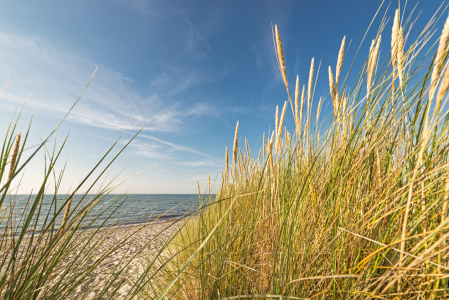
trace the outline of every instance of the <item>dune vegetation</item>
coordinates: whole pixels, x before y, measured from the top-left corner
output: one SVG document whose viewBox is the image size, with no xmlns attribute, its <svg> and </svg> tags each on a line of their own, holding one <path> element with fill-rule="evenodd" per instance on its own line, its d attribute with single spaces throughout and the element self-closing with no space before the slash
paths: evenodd
<svg viewBox="0 0 449 300">
<path fill-rule="evenodd" d="M 438 11 L 425 28 L 414 28 L 414 16 L 401 16 L 397 9 L 393 21 L 384 17 L 372 40 L 369 52 L 358 50 L 352 62 L 345 56 L 346 39 L 342 41 L 340 51 L 335 51 L 336 67 L 328 67 L 329 93 L 314 101 L 314 86 L 317 80 L 316 64 L 312 58 L 307 84 L 300 84 L 297 76 L 294 89 L 287 75 L 280 34 L 276 25 L 273 36 L 278 64 L 288 97 L 281 110 L 277 109 L 274 130 L 263 135 L 261 148 L 256 151 L 239 144 L 238 122 L 232 154 L 226 153 L 226 166 L 219 191 L 214 199 L 204 193 L 205 206 L 195 218 L 190 219 L 169 244 L 157 266 L 157 284 L 147 287 L 146 295 L 159 295 L 159 299 L 387 299 L 448 299 L 449 179 L 447 93 L 449 86 L 449 67 L 447 61 L 449 34 L 449 18 L 435 34 L 435 24 L 444 14 Z M 332 115 L 323 118 L 322 107 L 332 102 Z M 287 128 L 284 121 L 292 111 L 294 126 Z M 391 45 L 383 41 L 382 36 L 391 35 Z M 350 70 L 345 76 L 341 73 L 342 68 Z M 362 65 L 360 70 L 353 69 L 353 65 Z M 366 56 L 362 64 L 356 59 Z M 413 35 L 418 37 L 413 41 L 408 38 Z M 366 38 L 373 31 L 368 28 Z"/>
<path fill-rule="evenodd" d="M 139 287 L 124 273 L 142 249 L 133 255 L 126 257 L 117 253 L 126 252 L 135 237 L 147 224 L 128 229 L 121 241 L 105 249 L 108 237 L 123 224 L 123 220 L 119 221 L 111 217 L 112 213 L 111 206 L 119 207 L 128 199 L 126 194 L 116 195 L 107 201 L 103 201 L 118 185 L 114 178 L 108 179 L 105 173 L 117 157 L 134 138 L 114 155 L 110 153 L 117 145 L 117 141 L 69 194 L 59 194 L 59 187 L 64 177 L 65 167 L 61 170 L 54 169 L 68 138 L 58 147 L 55 138 L 58 128 L 70 112 L 70 110 L 53 131 L 37 145 L 30 145 L 28 140 L 32 124 L 31 119 L 28 127 L 23 132 L 18 130 L 24 105 L 12 117 L 6 132 L 0 155 L 0 299 L 122 299 L 126 296 L 131 298 L 138 293 Z M 42 173 L 42 184 L 27 196 L 17 194 L 26 167 L 31 160 L 35 160 L 44 151 L 45 169 Z M 43 209 L 44 202 L 51 198 L 50 208 Z M 100 217 L 104 220 L 101 226 L 92 226 Z M 119 263 L 111 265 L 109 260 L 118 256 Z M 54 194 L 47 193 L 50 184 L 54 188 Z M 81 193 L 73 200 L 76 192 Z"/>
<path fill-rule="evenodd" d="M 126 272 L 142 249 L 131 257 L 119 257 L 120 263 L 105 266 L 106 260 L 120 249 L 126 249 L 144 225 L 128 232 L 121 242 L 98 255 L 98 251 L 105 243 L 113 223 L 105 221 L 102 227 L 93 227 L 95 219 L 102 214 L 108 214 L 110 205 L 126 201 L 126 195 L 119 195 L 106 205 L 98 204 L 117 187 L 113 180 L 102 183 L 111 164 L 132 140 L 113 156 L 110 149 L 72 191 L 61 198 L 58 191 L 64 172 L 54 169 L 66 141 L 58 148 L 49 146 L 59 127 L 32 148 L 27 142 L 31 125 L 21 133 L 18 129 L 21 112 L 15 113 L 6 132 L 0 156 L 0 299 L 447 299 L 449 289 L 449 213 L 449 120 L 447 107 L 449 84 L 449 17 L 436 35 L 435 26 L 444 13 L 443 8 L 422 28 L 415 28 L 413 14 L 405 18 L 397 9 L 393 21 L 384 17 L 372 38 L 369 52 L 362 46 L 372 31 L 369 27 L 351 63 L 346 56 L 347 43 L 344 37 L 337 55 L 336 68 L 328 67 L 329 93 L 318 98 L 314 96 L 319 69 L 312 58 L 308 82 L 300 84 L 297 76 L 294 88 L 288 78 L 279 29 L 275 26 L 273 32 L 276 56 L 288 99 L 281 109 L 277 108 L 274 129 L 263 135 L 260 150 L 251 150 L 247 142 L 241 147 L 237 123 L 232 154 L 226 149 L 226 166 L 216 195 L 211 195 L 211 187 L 200 197 L 203 205 L 176 225 L 180 228 L 166 243 L 139 263 L 132 277 Z M 41 185 L 24 203 L 15 193 L 24 169 L 39 151 L 44 151 L 46 160 Z M 41 210 L 48 184 L 55 184 L 51 210 Z M 325 103 L 332 103 L 331 114 L 324 114 Z M 382 35 L 391 35 L 391 43 L 382 42 Z M 73 196 L 81 191 L 83 195 L 75 202 Z M 344 76 L 342 69 L 349 70 Z"/>
</svg>

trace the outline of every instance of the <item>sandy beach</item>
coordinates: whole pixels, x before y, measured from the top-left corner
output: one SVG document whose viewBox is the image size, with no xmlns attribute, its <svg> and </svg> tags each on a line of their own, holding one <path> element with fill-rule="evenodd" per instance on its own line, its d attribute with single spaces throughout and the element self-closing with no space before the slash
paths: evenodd
<svg viewBox="0 0 449 300">
<path fill-rule="evenodd" d="M 167 222 L 135 225 L 131 225 L 100 230 L 99 237 L 104 236 L 104 241 L 89 262 L 93 263 L 105 253 L 125 239 L 131 233 L 141 228 L 141 230 L 134 235 L 127 244 L 111 254 L 99 265 L 97 274 L 85 281 L 91 283 L 88 294 L 88 299 L 93 299 L 100 293 L 105 283 L 105 277 L 112 273 L 117 266 L 125 263 L 132 258 L 132 262 L 126 267 L 124 272 L 119 276 L 127 279 L 116 295 L 115 299 L 121 299 L 125 297 L 131 287 L 129 279 L 137 279 L 143 268 L 144 263 L 158 252 L 165 241 L 179 228 L 180 224 L 173 224 L 172 220 Z M 79 287 L 76 292 L 73 299 L 77 299 L 77 296 L 85 292 L 84 287 Z M 111 299 L 106 296 L 101 299 Z M 109 288 L 112 291 L 114 287 Z"/>
</svg>

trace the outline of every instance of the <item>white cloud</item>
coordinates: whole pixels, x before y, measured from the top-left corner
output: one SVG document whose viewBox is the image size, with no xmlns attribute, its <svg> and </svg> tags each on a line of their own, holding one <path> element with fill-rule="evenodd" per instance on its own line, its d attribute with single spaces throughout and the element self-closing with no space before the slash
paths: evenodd
<svg viewBox="0 0 449 300">
<path fill-rule="evenodd" d="M 215 167 L 219 168 L 224 167 L 224 162 L 222 161 L 210 159 L 205 159 L 207 160 L 188 161 L 182 163 L 183 165 L 195 167 Z"/>
<path fill-rule="evenodd" d="M 9 108 L 16 103 L 24 92 L 32 93 L 28 103 L 28 107 L 34 107 L 37 114 L 62 117 L 68 110 L 81 93 L 88 80 L 97 66 L 94 62 L 70 51 L 66 51 L 63 46 L 39 36 L 11 34 L 0 30 L 0 68 L 2 72 L 0 79 L 5 83 L 10 75 L 14 75 L 14 79 L 9 90 L 4 99 Z M 203 103 L 191 103 L 187 105 L 161 99 L 159 94 L 165 94 L 164 98 L 183 91 L 193 86 L 201 85 L 206 80 L 191 74 L 191 79 L 161 78 L 159 86 L 164 80 L 178 82 L 174 85 L 162 84 L 169 90 L 154 92 L 141 89 L 131 79 L 108 67 L 101 66 L 78 104 L 69 116 L 69 120 L 92 126 L 114 130 L 138 130 L 150 119 L 150 123 L 146 126 L 145 131 L 176 131 L 185 129 L 186 119 L 202 115 L 209 116 L 212 109 L 206 110 Z"/>
</svg>

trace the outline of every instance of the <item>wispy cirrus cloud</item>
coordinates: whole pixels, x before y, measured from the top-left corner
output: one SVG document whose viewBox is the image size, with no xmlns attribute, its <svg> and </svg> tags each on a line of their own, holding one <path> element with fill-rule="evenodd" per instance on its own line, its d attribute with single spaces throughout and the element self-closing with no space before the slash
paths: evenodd
<svg viewBox="0 0 449 300">
<path fill-rule="evenodd" d="M 161 132 L 185 130 L 185 124 L 191 124 L 191 118 L 206 117 L 216 110 L 200 101 L 184 103 L 175 100 L 167 101 L 170 96 L 206 82 L 206 78 L 202 79 L 194 75 L 188 80 L 176 78 L 170 79 L 171 83 L 162 88 L 151 90 L 144 89 L 137 86 L 132 79 L 106 66 L 100 66 L 91 83 L 78 104 L 69 116 L 69 120 L 88 125 L 113 130 L 138 130 L 151 119 L 144 131 Z M 94 62 L 75 53 L 65 50 L 63 46 L 39 36 L 15 34 L 0 30 L 0 67 L 3 71 L 0 80 L 7 81 L 8 75 L 14 75 L 14 80 L 4 100 L 9 104 L 15 104 L 23 93 L 31 93 L 28 103 L 28 107 L 34 107 L 36 114 L 63 116 L 73 104 L 80 94 L 96 67 Z M 161 100 L 160 94 L 165 96 Z"/>
<path fill-rule="evenodd" d="M 159 138 L 145 134 L 140 134 L 139 137 L 141 138 L 145 138 L 156 142 L 159 144 L 167 146 L 170 148 L 170 151 L 178 151 L 187 152 L 199 155 L 204 157 L 211 158 L 211 156 L 207 154 L 194 149 L 186 146 L 176 144 L 171 142 L 165 141 Z"/>
<path fill-rule="evenodd" d="M 214 167 L 219 168 L 224 167 L 224 162 L 219 160 L 211 159 L 206 159 L 204 160 L 188 161 L 182 162 L 182 165 L 194 167 Z"/>
</svg>

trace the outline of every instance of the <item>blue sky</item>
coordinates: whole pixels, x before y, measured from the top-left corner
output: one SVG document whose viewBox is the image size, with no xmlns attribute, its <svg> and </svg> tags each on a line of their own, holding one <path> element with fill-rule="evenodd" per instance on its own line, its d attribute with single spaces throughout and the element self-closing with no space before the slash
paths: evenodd
<svg viewBox="0 0 449 300">
<path fill-rule="evenodd" d="M 334 68 L 343 35 L 351 42 L 342 72 L 345 73 L 381 1 L 323 1 L 139 1 L 4 1 L 0 6 L 0 84 L 5 84 L 12 75 L 13 81 L 0 107 L 0 130 L 3 134 L 17 104 L 31 93 L 20 125 L 23 129 L 34 111 L 31 145 L 50 132 L 82 91 L 97 66 L 98 70 L 89 87 L 68 119 L 58 131 L 58 145 L 71 129 L 71 133 L 58 168 L 68 161 L 61 191 L 65 192 L 76 185 L 90 170 L 130 123 L 119 145 L 123 144 L 150 119 L 148 125 L 111 168 L 111 176 L 123 171 L 118 178 L 123 178 L 138 172 L 116 190 L 121 192 L 136 186 L 135 193 L 195 193 L 197 179 L 204 188 L 209 174 L 214 179 L 224 167 L 225 147 L 232 148 L 235 124 L 240 121 L 240 144 L 247 137 L 251 149 L 257 152 L 261 145 L 262 134 L 274 126 L 275 105 L 281 106 L 288 98 L 277 66 L 271 31 L 271 23 L 278 25 L 283 43 L 289 81 L 293 85 L 297 74 L 301 85 L 306 84 L 311 58 L 315 57 L 315 71 L 321 60 L 321 70 L 315 93 L 315 107 L 319 98 L 328 94 L 327 66 Z M 383 36 L 381 49 L 386 53 L 389 49 L 392 18 L 398 2 L 385 2 L 361 51 L 367 52 L 384 13 L 390 18 Z M 40 153 L 26 170 L 20 192 L 29 193 L 41 180 L 44 153 Z M 442 3 L 428 0 L 419 4 L 413 15 L 418 18 L 415 27 L 421 30 Z M 324 103 L 322 115 L 331 113 L 331 104 L 328 96 Z M 408 1 L 405 14 L 409 14 L 418 1 Z M 287 119 L 287 126 L 293 127 L 293 120 Z M 439 33 L 443 25 L 440 21 L 436 26 Z"/>
</svg>

